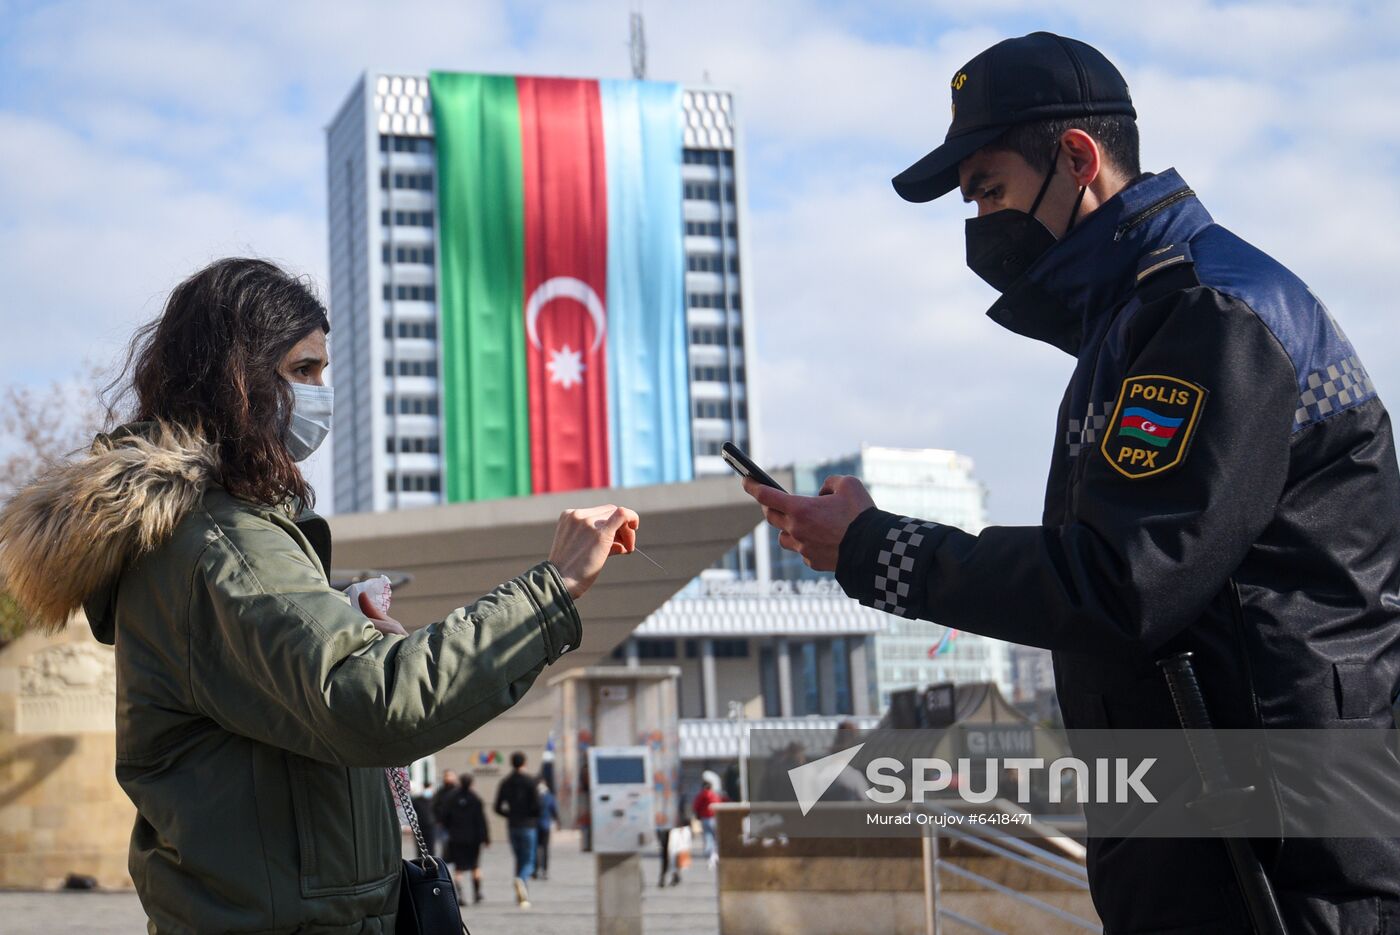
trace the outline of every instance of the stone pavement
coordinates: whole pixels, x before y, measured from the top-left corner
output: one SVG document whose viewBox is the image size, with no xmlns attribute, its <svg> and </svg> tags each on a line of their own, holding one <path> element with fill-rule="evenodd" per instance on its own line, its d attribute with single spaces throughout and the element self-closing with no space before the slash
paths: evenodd
<svg viewBox="0 0 1400 935">
<path fill-rule="evenodd" d="M 558 832 L 551 847 L 550 880 L 530 883 L 531 908 L 523 911 L 515 906 L 511 880 L 513 866 L 508 843 L 495 842 L 483 852 L 485 900 L 481 904 L 464 906 L 464 917 L 473 935 L 528 932 L 532 935 L 592 935 L 594 931 L 593 855 L 581 853 L 578 833 Z M 0 892 L 0 930 L 9 935 L 48 935 L 56 931 L 80 932 L 92 935 L 138 935 L 145 930 L 145 918 L 134 892 Z M 643 894 L 644 923 L 646 935 L 718 935 L 716 877 L 697 854 L 679 886 L 657 889 L 659 859 L 654 851 L 643 856 L 644 889 Z"/>
</svg>

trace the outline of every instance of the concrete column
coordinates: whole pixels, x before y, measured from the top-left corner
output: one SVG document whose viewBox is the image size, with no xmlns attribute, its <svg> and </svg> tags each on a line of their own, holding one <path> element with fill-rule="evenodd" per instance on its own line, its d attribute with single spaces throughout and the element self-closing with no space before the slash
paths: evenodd
<svg viewBox="0 0 1400 935">
<path fill-rule="evenodd" d="M 708 719 L 714 719 L 719 717 L 715 665 L 714 642 L 712 638 L 701 638 L 700 643 L 701 688 L 703 716 Z"/>
<path fill-rule="evenodd" d="M 596 900 L 596 932 L 600 935 L 643 935 L 642 914 L 642 879 L 640 854 L 596 854 L 595 858 L 596 872 L 595 890 Z"/>
<path fill-rule="evenodd" d="M 774 641 L 774 647 L 777 670 L 780 716 L 789 717 L 793 715 L 794 707 L 790 649 L 788 640 L 784 637 L 777 637 Z"/>
<path fill-rule="evenodd" d="M 817 671 L 819 694 L 819 713 L 827 715 L 836 713 L 836 691 L 832 641 L 828 639 L 815 640 L 817 659 Z"/>
<path fill-rule="evenodd" d="M 851 679 L 852 709 L 854 715 L 870 715 L 874 713 L 870 699 L 871 687 L 868 676 L 869 654 L 872 650 L 870 636 L 852 636 L 847 638 L 847 644 L 850 648 L 849 665 Z"/>
<path fill-rule="evenodd" d="M 638 640 L 634 637 L 629 637 L 624 644 L 625 666 L 632 668 L 640 666 Z"/>
</svg>

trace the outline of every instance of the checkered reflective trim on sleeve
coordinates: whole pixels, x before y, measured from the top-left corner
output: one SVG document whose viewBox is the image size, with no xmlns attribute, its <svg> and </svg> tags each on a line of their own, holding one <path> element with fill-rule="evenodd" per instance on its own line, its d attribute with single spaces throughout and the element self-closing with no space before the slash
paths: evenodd
<svg viewBox="0 0 1400 935">
<path fill-rule="evenodd" d="M 1376 395 L 1375 387 L 1358 357 L 1354 355 L 1335 364 L 1309 374 L 1299 400 L 1299 407 L 1295 412 L 1294 431 L 1336 412 L 1366 400 Z"/>
<path fill-rule="evenodd" d="M 936 528 L 936 524 L 901 516 L 893 527 L 888 530 L 882 550 L 878 552 L 873 605 L 876 609 L 912 618 L 916 615 L 907 600 L 911 591 L 911 573 L 915 566 L 915 557 L 926 536 Z"/>
<path fill-rule="evenodd" d="M 1096 445 L 1101 433 L 1106 427 L 1116 401 L 1116 399 L 1101 403 L 1089 403 L 1083 419 L 1069 419 L 1065 439 L 1070 457 L 1076 457 L 1082 448 Z"/>
</svg>

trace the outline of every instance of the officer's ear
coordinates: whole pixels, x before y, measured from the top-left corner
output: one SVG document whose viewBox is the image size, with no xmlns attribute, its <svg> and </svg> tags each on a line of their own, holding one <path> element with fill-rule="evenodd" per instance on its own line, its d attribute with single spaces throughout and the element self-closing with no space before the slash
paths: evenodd
<svg viewBox="0 0 1400 935">
<path fill-rule="evenodd" d="M 1067 130 L 1060 137 L 1060 148 L 1062 155 L 1060 162 L 1061 170 L 1069 172 L 1073 179 L 1075 187 L 1088 187 L 1098 178 L 1103 168 L 1102 154 L 1098 143 L 1085 131 L 1076 128 Z"/>
</svg>

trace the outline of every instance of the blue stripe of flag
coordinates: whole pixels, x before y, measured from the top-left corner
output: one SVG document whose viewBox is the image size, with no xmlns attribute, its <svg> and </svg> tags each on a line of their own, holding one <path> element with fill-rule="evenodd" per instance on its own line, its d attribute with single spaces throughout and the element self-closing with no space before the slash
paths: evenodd
<svg viewBox="0 0 1400 935">
<path fill-rule="evenodd" d="M 685 301 L 681 163 L 683 139 L 680 85 L 660 82 L 604 80 L 599 82 L 606 160 L 608 204 L 607 363 L 612 484 L 630 486 L 683 481 L 693 479 Z"/>
<path fill-rule="evenodd" d="M 1163 416 L 1146 408 L 1138 407 L 1129 407 L 1123 411 L 1123 417 L 1138 416 L 1162 427 L 1173 428 L 1180 426 L 1184 420 L 1183 418 L 1172 418 Z"/>
</svg>

